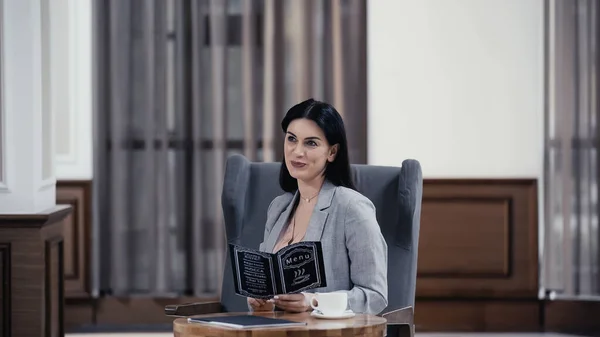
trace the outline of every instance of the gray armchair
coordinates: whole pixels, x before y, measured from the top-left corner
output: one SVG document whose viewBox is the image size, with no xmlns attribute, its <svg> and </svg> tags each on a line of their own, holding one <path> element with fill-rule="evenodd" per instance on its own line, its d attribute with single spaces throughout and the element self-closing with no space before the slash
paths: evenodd
<svg viewBox="0 0 600 337">
<path fill-rule="evenodd" d="M 387 167 L 368 165 L 352 165 L 355 182 L 358 190 L 373 202 L 377 211 L 377 218 L 388 247 L 388 306 L 380 315 L 388 319 L 388 336 L 412 336 L 414 332 L 413 311 L 415 299 L 417 259 L 422 193 L 422 176 L 420 164 L 414 160 L 404 160 L 401 167 Z M 250 247 L 258 247 L 263 238 L 267 209 L 271 201 L 278 195 L 283 193 L 278 184 L 280 163 L 257 163 L 251 162 L 241 155 L 233 155 L 227 159 L 222 196 L 222 205 L 228 242 Z M 166 306 L 165 311 L 168 316 L 187 316 L 218 312 L 244 312 L 248 310 L 245 298 L 235 294 L 231 269 L 231 262 L 227 253 L 220 303 L 197 303 Z"/>
</svg>

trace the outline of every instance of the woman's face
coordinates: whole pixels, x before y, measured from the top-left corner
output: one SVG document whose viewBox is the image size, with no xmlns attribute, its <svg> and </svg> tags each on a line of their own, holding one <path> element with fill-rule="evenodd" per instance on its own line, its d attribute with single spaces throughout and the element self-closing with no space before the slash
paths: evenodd
<svg viewBox="0 0 600 337">
<path fill-rule="evenodd" d="M 328 143 L 322 130 L 314 121 L 307 119 L 302 118 L 294 120 L 289 124 L 285 138 L 284 145 L 284 153 L 286 166 L 291 176 L 296 179 L 308 182 L 320 176 L 323 172 L 328 161 L 333 162 L 337 151 L 338 145 L 332 146 Z"/>
</svg>

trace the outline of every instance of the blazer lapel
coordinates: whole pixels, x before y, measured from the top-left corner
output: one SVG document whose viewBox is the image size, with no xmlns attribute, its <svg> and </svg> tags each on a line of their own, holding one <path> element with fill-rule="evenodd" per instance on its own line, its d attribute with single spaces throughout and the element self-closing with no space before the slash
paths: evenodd
<svg viewBox="0 0 600 337">
<path fill-rule="evenodd" d="M 312 214 L 307 231 L 302 241 L 320 241 L 328 215 L 327 210 L 330 206 L 337 187 L 325 179 L 325 181 L 318 196 L 318 199 Z"/>
<path fill-rule="evenodd" d="M 278 217 L 275 217 L 276 221 L 268 236 L 264 246 L 264 250 L 271 254 L 283 229 L 286 225 L 288 221 L 289 216 L 294 204 L 299 196 L 297 191 L 290 200 L 288 204 L 279 215 Z"/>
</svg>

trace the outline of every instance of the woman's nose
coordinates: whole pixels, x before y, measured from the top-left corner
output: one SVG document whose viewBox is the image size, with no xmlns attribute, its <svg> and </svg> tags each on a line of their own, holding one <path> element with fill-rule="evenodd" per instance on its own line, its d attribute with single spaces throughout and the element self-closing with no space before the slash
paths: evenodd
<svg viewBox="0 0 600 337">
<path fill-rule="evenodd" d="M 293 153 L 300 156 L 304 154 L 304 149 L 302 145 L 300 144 L 299 144 L 294 147 Z"/>
</svg>

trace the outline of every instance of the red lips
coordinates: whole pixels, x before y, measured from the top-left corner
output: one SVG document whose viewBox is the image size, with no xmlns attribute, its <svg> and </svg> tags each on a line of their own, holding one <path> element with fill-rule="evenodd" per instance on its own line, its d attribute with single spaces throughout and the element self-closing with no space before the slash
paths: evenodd
<svg viewBox="0 0 600 337">
<path fill-rule="evenodd" d="M 291 161 L 291 165 L 296 168 L 302 168 L 306 166 L 306 164 L 301 162 L 295 161 Z"/>
</svg>

